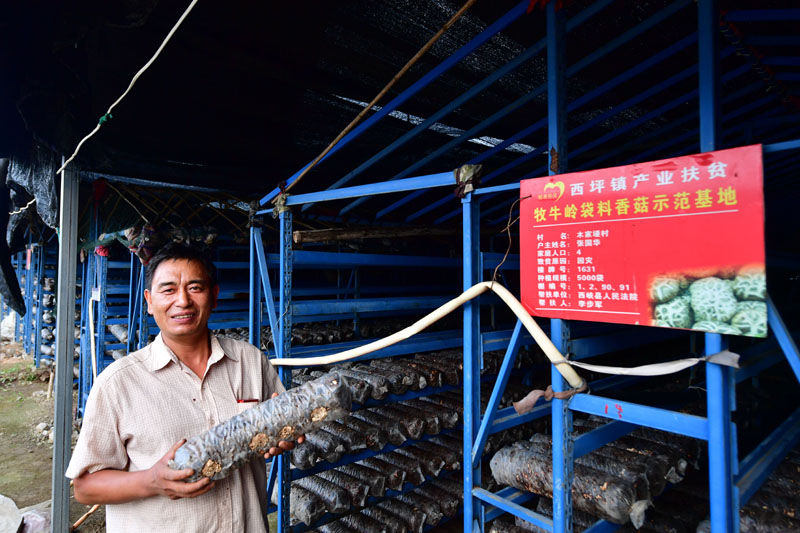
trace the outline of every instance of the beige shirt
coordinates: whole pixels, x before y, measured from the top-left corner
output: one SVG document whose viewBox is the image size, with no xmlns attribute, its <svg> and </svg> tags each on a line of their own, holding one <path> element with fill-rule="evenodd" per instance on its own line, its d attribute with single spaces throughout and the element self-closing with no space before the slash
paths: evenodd
<svg viewBox="0 0 800 533">
<path fill-rule="evenodd" d="M 260 351 L 248 343 L 211 336 L 211 354 L 203 381 L 176 357 L 159 336 L 150 345 L 112 364 L 98 376 L 87 401 L 82 429 L 66 473 L 66 477 L 74 479 L 84 473 L 107 469 L 138 471 L 150 468 L 180 439 L 195 436 L 254 405 L 236 400 L 267 400 L 272 393 L 284 391 L 276 371 Z M 225 479 L 216 482 L 215 488 L 200 497 L 171 500 L 164 496 L 157 496 L 122 504 L 106 505 L 107 530 L 113 532 L 257 532 L 266 530 L 266 469 L 264 460 L 254 460 Z"/>
</svg>

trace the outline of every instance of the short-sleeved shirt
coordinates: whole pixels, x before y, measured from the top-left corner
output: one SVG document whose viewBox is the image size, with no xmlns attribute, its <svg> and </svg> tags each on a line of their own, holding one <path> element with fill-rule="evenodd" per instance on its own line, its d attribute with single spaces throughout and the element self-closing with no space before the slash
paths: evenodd
<svg viewBox="0 0 800 533">
<path fill-rule="evenodd" d="M 176 357 L 159 336 L 150 345 L 113 363 L 98 376 L 87 401 L 82 429 L 66 473 L 71 478 L 105 469 L 139 471 L 149 469 L 180 439 L 196 436 L 246 409 L 284 389 L 274 368 L 258 349 L 245 342 L 211 336 L 211 353 L 206 372 L 202 380 Z M 256 459 L 222 480 L 210 491 L 198 497 L 172 500 L 165 496 L 155 496 L 123 504 L 108 504 L 106 510 L 107 531 L 115 532 L 171 531 L 180 532 L 253 532 L 266 530 L 266 469 L 264 460 Z"/>
</svg>

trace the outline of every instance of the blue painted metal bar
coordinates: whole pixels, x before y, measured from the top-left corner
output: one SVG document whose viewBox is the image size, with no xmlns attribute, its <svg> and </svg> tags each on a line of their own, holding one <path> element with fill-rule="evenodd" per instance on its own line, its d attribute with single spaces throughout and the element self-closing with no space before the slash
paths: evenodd
<svg viewBox="0 0 800 533">
<path fill-rule="evenodd" d="M 264 291 L 264 304 L 267 309 L 269 323 L 271 332 L 275 332 L 279 330 L 278 319 L 275 309 L 274 298 L 272 291 L 265 251 L 264 252 L 263 241 L 260 228 L 255 228 L 254 239 L 253 243 L 255 248 L 258 266 L 261 277 L 261 284 Z"/>
<path fill-rule="evenodd" d="M 494 421 L 490 430 L 490 435 L 510 428 L 515 427 L 552 414 L 552 405 L 542 399 L 537 404 L 531 411 L 523 415 L 517 414 L 513 407 L 509 407 L 498 410 Z M 590 383 L 590 387 L 592 391 L 597 392 L 608 389 L 627 386 L 640 380 L 641 378 L 630 376 L 613 376 L 615 377 L 606 378 Z"/>
<path fill-rule="evenodd" d="M 402 267 L 437 268 L 458 268 L 461 264 L 458 258 L 393 255 L 365 254 L 355 253 L 318 252 L 300 250 L 293 252 L 294 260 L 293 267 L 320 268 L 330 267 L 349 268 L 360 266 L 367 266 L 371 267 L 384 266 L 397 268 Z M 277 258 L 272 254 L 267 254 L 268 263 Z"/>
<path fill-rule="evenodd" d="M 20 252 L 15 255 L 17 255 L 16 274 L 19 285 L 22 286 L 21 280 L 22 278 L 22 272 L 24 268 L 24 261 L 23 254 L 24 253 Z M 17 312 L 15 323 L 14 334 L 15 342 L 19 342 L 22 337 L 21 327 L 22 325 L 22 316 L 21 318 Z"/>
<path fill-rule="evenodd" d="M 738 463 L 735 427 L 731 421 L 731 412 L 735 407 L 733 369 L 706 362 L 709 466 L 709 493 L 711 525 L 714 531 L 730 531 L 734 533 L 739 532 L 739 519 L 738 490 L 733 483 Z M 717 0 L 698 0 L 698 26 L 700 145 L 700 152 L 714 151 L 721 143 L 720 117 L 718 96 L 720 92 L 718 41 L 719 12 Z M 722 350 L 726 343 L 720 335 L 705 333 L 705 354 L 711 355 Z"/>
<path fill-rule="evenodd" d="M 796 47 L 800 47 L 800 36 L 794 35 L 755 35 L 745 37 L 745 42 L 753 46 L 773 46 Z"/>
<path fill-rule="evenodd" d="M 504 185 L 495 186 L 491 187 L 483 187 L 475 190 L 474 193 L 477 196 L 488 194 L 495 193 L 510 191 L 519 191 L 521 185 L 517 182 Z"/>
<path fill-rule="evenodd" d="M 260 241 L 260 228 L 256 228 L 251 224 L 249 235 L 249 260 L 250 258 L 249 273 L 248 316 L 248 342 L 253 345 L 259 347 L 261 346 L 260 338 L 261 334 L 261 310 L 260 281 L 259 274 L 261 271 L 255 248 L 256 236 Z M 274 328 L 275 324 L 271 323 L 271 332 L 277 331 Z M 273 300 L 269 299 L 266 303 L 272 306 Z"/>
<path fill-rule="evenodd" d="M 708 424 L 705 418 L 673 411 L 593 395 L 579 394 L 572 398 L 569 409 L 615 420 L 619 420 L 705 440 L 709 438 Z"/>
<path fill-rule="evenodd" d="M 779 72 L 774 75 L 775 80 L 786 81 L 800 81 L 800 73 L 792 72 Z"/>
<path fill-rule="evenodd" d="M 547 22 L 547 92 L 548 122 L 548 167 L 550 176 L 568 171 L 567 131 L 566 122 L 567 116 L 565 62 L 565 41 L 564 12 L 556 9 L 555 3 L 551 2 L 546 5 Z M 573 482 L 573 451 L 572 414 L 568 407 L 568 401 L 553 399 L 551 407 L 552 449 L 553 527 L 554 533 L 571 533 L 573 508 L 571 489 Z M 571 353 L 569 323 L 560 319 L 551 319 L 551 341 L 562 354 Z M 551 368 L 552 390 L 557 393 L 566 390 L 567 384 L 554 365 Z"/>
<path fill-rule="evenodd" d="M 784 354 L 798 381 L 800 382 L 800 352 L 794 340 L 786 327 L 771 298 L 768 297 L 767 303 L 768 315 L 768 322 L 773 331 Z"/>
<path fill-rule="evenodd" d="M 532 493 L 518 490 L 510 487 L 506 487 L 498 491 L 495 496 L 506 502 L 521 504 L 529 501 L 536 496 Z M 498 507 L 493 507 L 486 510 L 484 518 L 486 522 L 490 521 L 509 511 Z M 551 529 L 546 530 L 551 531 Z"/>
<path fill-rule="evenodd" d="M 463 344 L 463 333 L 460 329 L 441 332 L 423 332 L 402 342 L 370 354 L 374 358 L 387 357 L 447 348 L 458 347 Z M 313 346 L 297 346 L 293 348 L 293 357 L 313 357 L 333 354 L 371 342 L 376 339 L 365 339 L 356 341 Z M 481 341 L 484 351 L 488 351 L 505 348 L 511 336 L 511 329 L 481 333 Z M 526 333 L 523 333 L 523 340 L 526 344 L 532 342 L 532 338 Z M 369 355 L 362 358 L 357 358 L 352 361 L 370 359 Z"/>
<path fill-rule="evenodd" d="M 482 357 L 480 338 L 480 308 L 478 303 L 472 300 L 463 305 L 463 381 L 464 385 L 463 426 L 463 469 L 464 504 L 463 531 L 480 533 L 484 530 L 483 509 L 479 499 L 473 496 L 473 488 L 481 486 L 481 471 L 480 464 L 476 465 L 472 463 L 473 451 L 472 447 L 477 435 L 480 419 L 480 364 Z M 480 262 L 479 202 L 470 193 L 462 200 L 463 210 L 462 230 L 463 234 L 463 290 L 465 291 L 480 281 L 482 273 Z"/>
<path fill-rule="evenodd" d="M 280 308 L 282 312 L 275 344 L 278 351 L 277 356 L 281 358 L 292 357 L 291 350 L 292 315 L 291 300 L 293 261 L 292 238 L 292 212 L 288 210 L 280 213 L 280 234 L 279 238 L 280 256 L 279 282 L 280 286 Z M 288 532 L 290 525 L 289 520 L 290 514 L 290 482 L 291 478 L 287 454 L 282 454 L 277 459 L 278 509 L 278 533 Z M 279 367 L 279 375 L 286 390 L 291 387 L 291 368 Z"/>
<path fill-rule="evenodd" d="M 488 403 L 480 423 L 475 442 L 472 448 L 472 461 L 471 463 L 474 467 L 479 460 L 489 434 L 489 429 L 494 421 L 501 398 L 503 394 L 521 344 L 520 334 L 523 326 L 521 321 L 517 320 L 512 337 L 507 349 Z"/>
<path fill-rule="evenodd" d="M 277 464 L 277 457 L 273 457 L 270 462 L 270 465 L 267 483 L 266 496 L 266 500 L 271 508 L 272 506 L 271 501 L 271 496 L 274 489 L 277 477 L 277 473 L 278 469 Z M 276 506 L 274 510 L 277 510 Z"/>
<path fill-rule="evenodd" d="M 734 22 L 780 21 L 800 20 L 800 9 L 748 9 L 746 10 L 735 10 L 725 13 L 722 18 L 727 21 Z"/>
<path fill-rule="evenodd" d="M 130 292 L 128 313 L 127 317 L 128 339 L 125 353 L 129 354 L 134 351 L 135 345 L 136 332 L 138 323 L 138 315 L 141 311 L 143 292 L 142 281 L 139 276 L 138 261 L 137 256 L 131 252 L 129 260 L 130 266 L 129 282 Z"/>
<path fill-rule="evenodd" d="M 784 56 L 772 56 L 770 57 L 765 57 L 761 58 L 761 62 L 766 65 L 775 66 L 786 66 L 795 67 L 800 66 L 800 57 Z"/>
<path fill-rule="evenodd" d="M 29 243 L 25 250 L 26 257 L 25 272 L 24 297 L 27 311 L 24 317 L 22 317 L 23 327 L 23 348 L 26 353 L 33 354 L 32 349 L 31 336 L 33 323 L 32 319 L 33 315 L 32 311 L 35 304 L 34 293 L 34 284 L 33 245 L 29 234 Z"/>
<path fill-rule="evenodd" d="M 640 34 L 673 15 L 689 3 L 683 1 L 674 3 L 655 15 L 596 50 L 567 69 L 566 76 L 571 76 Z M 640 64 L 632 68 L 572 102 L 566 110 L 574 111 L 584 104 L 605 93 L 615 86 L 644 71 L 689 45 L 696 39 L 696 35 L 690 35 Z M 408 168 L 417 168 L 444 153 L 454 146 L 473 136 L 483 129 L 544 93 L 547 86 L 543 84 L 516 101 L 506 106 L 460 136 L 424 158 L 418 163 Z M 477 164 L 545 126 L 546 120 L 542 119 L 515 134 L 469 161 L 470 164 Z M 538 155 L 539 151 L 535 150 L 512 162 L 511 166 L 507 165 L 501 170 L 497 170 L 481 179 L 484 183 L 510 169 Z M 418 211 L 407 218 L 407 222 L 413 220 L 435 208 L 443 205 L 448 198 L 443 198 L 422 210 Z M 379 216 L 390 212 L 392 207 L 402 205 L 406 202 L 401 200 L 380 212 Z M 568 23 L 568 31 L 574 25 Z"/>
<path fill-rule="evenodd" d="M 599 520 L 589 527 L 584 530 L 584 533 L 612 533 L 620 529 L 622 526 L 618 524 L 615 524 L 605 520 Z"/>
<path fill-rule="evenodd" d="M 521 518 L 547 531 L 554 531 L 553 526 L 553 520 L 546 516 L 521 506 L 510 499 L 506 496 L 501 496 L 484 489 L 475 487 L 472 492 L 473 496 L 505 512 Z"/>
<path fill-rule="evenodd" d="M 790 416 L 763 441 L 740 463 L 739 468 L 741 473 L 736 480 L 736 485 L 739 490 L 739 505 L 745 505 L 775 468 L 787 454 L 791 450 L 800 442 L 800 409 L 798 409 Z"/>
<path fill-rule="evenodd" d="M 612 421 L 576 438 L 574 444 L 574 457 L 577 458 L 587 454 L 603 446 L 612 441 L 629 434 L 637 428 L 635 424 L 619 421 Z"/>
<path fill-rule="evenodd" d="M 336 300 L 308 300 L 294 301 L 291 305 L 293 314 L 298 316 L 318 314 L 345 314 L 359 312 L 386 311 L 408 309 L 434 309 L 442 305 L 452 298 L 441 296 L 408 297 L 396 296 L 390 299 L 384 298 Z"/>
<path fill-rule="evenodd" d="M 287 196 L 286 205 L 291 206 L 310 204 L 320 202 L 363 197 L 422 189 L 447 186 L 454 187 L 456 183 L 453 172 L 439 173 L 409 178 L 402 180 L 380 182 L 344 188 L 330 188 L 322 191 L 304 194 Z M 259 211 L 259 214 L 271 212 L 270 209 L 265 211 Z"/>
<path fill-rule="evenodd" d="M 787 150 L 792 150 L 800 148 L 800 139 L 776 143 L 763 145 L 763 153 L 773 153 L 782 151 Z"/>
<path fill-rule="evenodd" d="M 502 262 L 505 254 L 495 253 L 482 253 L 482 266 L 484 270 L 492 270 Z M 518 254 L 509 254 L 506 258 L 501 269 L 512 270 L 520 270 L 520 260 Z"/>
<path fill-rule="evenodd" d="M 41 360 L 42 337 L 41 332 L 43 324 L 42 318 L 43 316 L 43 298 L 44 294 L 43 283 L 43 275 L 46 252 L 44 247 L 44 243 L 39 243 L 35 249 L 35 290 L 36 310 L 34 318 L 34 340 L 33 349 L 35 365 L 38 367 Z"/>
<path fill-rule="evenodd" d="M 738 491 L 733 482 L 738 464 L 735 427 L 731 421 L 731 412 L 735 405 L 732 397 L 735 392 L 732 369 L 711 363 L 706 364 L 708 438 L 709 462 L 709 497 L 712 528 L 721 528 L 725 531 L 738 531 Z M 709 355 L 719 352 L 723 347 L 723 338 L 719 335 L 707 333 L 705 354 Z"/>
<path fill-rule="evenodd" d="M 428 85 L 471 53 L 524 14 L 530 3 L 526 0 L 519 3 L 475 37 L 441 63 L 432 69 L 400 94 L 353 129 L 320 160 L 323 161 L 335 153 L 391 112 L 395 110 L 406 101 Z M 280 189 L 276 188 L 261 199 L 260 204 L 264 205 L 280 193 Z M 293 183 L 304 169 L 310 165 L 310 163 L 287 180 L 287 185 Z"/>
</svg>

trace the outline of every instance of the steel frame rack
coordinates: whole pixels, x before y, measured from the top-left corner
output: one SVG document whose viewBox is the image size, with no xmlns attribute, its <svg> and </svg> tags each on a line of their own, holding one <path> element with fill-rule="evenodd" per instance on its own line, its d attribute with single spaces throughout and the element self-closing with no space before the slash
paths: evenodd
<svg viewBox="0 0 800 533">
<path fill-rule="evenodd" d="M 650 427 L 708 441 L 711 531 L 739 531 L 739 506 L 747 501 L 787 451 L 800 441 L 800 408 L 742 462 L 738 461 L 736 426 L 731 420 L 731 413 L 735 408 L 735 384 L 739 379 L 734 369 L 706 362 L 707 414 L 706 418 L 588 394 L 578 394 L 569 400 L 553 400 L 551 409 L 553 441 L 553 519 L 543 516 L 519 505 L 528 495 L 507 489 L 495 495 L 479 487 L 480 473 L 466 442 L 477 448 L 496 415 L 491 402 L 483 419 L 472 401 L 473 419 L 482 423 L 470 436 L 465 412 L 465 466 L 470 459 L 475 468 L 471 473 L 465 468 L 465 496 L 464 531 L 482 529 L 485 521 L 505 511 L 529 521 L 546 530 L 559 533 L 572 531 L 572 512 L 571 491 L 574 459 L 630 432 L 638 426 Z M 716 44 L 716 2 L 700 0 L 699 5 L 700 151 L 713 151 L 718 141 L 718 52 Z M 548 97 L 548 122 L 550 145 L 559 155 L 558 169 L 566 169 L 566 107 L 564 88 L 564 17 L 551 2 L 547 7 Z M 476 196 L 499 190 L 496 186 L 493 191 L 479 190 L 463 201 L 465 288 L 477 281 L 474 260 L 479 216 Z M 467 394 L 474 399 L 481 389 L 474 379 L 478 352 L 476 342 L 477 313 L 467 305 L 465 309 L 465 410 Z M 800 354 L 773 303 L 768 301 L 769 323 L 775 333 L 784 355 L 800 380 Z M 577 439 L 572 434 L 572 411 L 582 412 L 609 419 L 609 423 Z M 564 353 L 572 353 L 572 339 L 569 322 L 558 319 L 551 319 L 551 340 Z M 711 355 L 723 349 L 728 343 L 721 335 L 705 333 L 705 354 Z M 553 366 L 552 387 L 556 392 L 565 390 L 567 384 Z M 600 521 L 586 531 L 614 531 L 620 526 Z M 502 371 L 491 397 L 496 398 L 506 385 Z M 797 142 L 770 146 L 767 150 L 796 148 Z M 484 503 L 496 508 L 488 512 L 483 509 Z M 740 378 L 753 377 L 752 369 Z M 617 408 L 608 413 L 609 404 Z M 515 355 L 509 352 L 506 363 Z"/>
<path fill-rule="evenodd" d="M 46 276 L 55 279 L 57 271 L 57 261 L 55 250 L 50 246 L 55 233 L 49 242 L 45 243 L 40 243 L 34 250 L 34 261 L 36 265 L 36 292 L 34 296 L 36 301 L 36 311 L 34 321 L 34 342 L 33 349 L 35 366 L 39 367 L 43 359 L 50 360 L 54 359 L 52 355 L 44 355 L 42 352 L 42 346 L 54 346 L 54 340 L 44 341 L 42 337 L 42 330 L 45 326 L 43 319 L 43 315 L 44 309 L 43 302 L 45 295 L 54 294 L 52 290 L 44 290 L 44 280 Z M 81 299 L 76 300 L 76 306 L 80 306 Z M 79 277 L 78 284 L 82 283 Z"/>
<path fill-rule="evenodd" d="M 439 268 L 457 268 L 461 262 L 447 258 L 297 251 L 292 250 L 292 213 L 288 209 L 280 214 L 280 253 L 275 256 L 265 253 L 260 229 L 255 223 L 251 229 L 251 305 L 250 342 L 257 345 L 262 304 L 275 301 L 268 269 L 279 259 L 279 294 L 277 311 L 274 305 L 266 305 L 268 318 L 272 331 L 278 331 L 275 357 L 306 357 L 336 353 L 368 342 L 363 340 L 320 346 L 312 346 L 295 348 L 291 346 L 291 328 L 298 314 L 316 313 L 321 308 L 341 314 L 325 316 L 330 318 L 369 311 L 397 311 L 411 309 L 417 310 L 437 307 L 449 299 L 441 297 L 403 298 L 390 302 L 367 299 L 353 299 L 329 301 L 292 302 L 295 292 L 292 282 L 293 269 L 297 267 L 329 268 L 367 266 L 396 266 Z M 435 175 L 287 197 L 286 207 L 299 206 L 311 201 L 323 201 L 412 190 L 419 187 L 454 186 L 455 180 L 452 171 Z M 358 460 L 368 456 L 391 451 L 394 447 L 388 446 L 379 452 L 369 451 L 348 456 L 338 463 L 305 471 L 289 470 L 287 460 L 282 456 L 274 459 L 267 491 L 271 492 L 274 482 L 278 484 L 278 531 L 299 531 L 306 528 L 288 528 L 288 503 L 290 478 L 296 479 Z M 436 332 L 428 334 L 423 333 L 407 341 L 356 359 L 363 360 L 462 346 L 463 334 L 456 332 Z M 512 331 L 493 331 L 484 333 L 481 337 L 482 349 L 493 350 L 505 348 L 512 336 Z M 431 388 L 397 397 L 390 395 L 382 404 L 436 393 L 453 387 Z M 498 254 L 486 254 L 483 269 L 493 269 L 502 258 Z M 278 373 L 287 389 L 291 384 L 291 371 L 281 367 Z M 518 268 L 518 260 L 512 257 L 507 268 Z M 530 337 L 517 332 L 515 338 L 533 341 Z M 279 317 L 278 310 L 285 310 Z"/>
<path fill-rule="evenodd" d="M 552 1 L 547 6 L 547 36 L 496 72 L 331 186 L 328 191 L 287 198 L 287 206 L 303 204 L 304 211 L 314 202 L 354 197 L 354 201 L 339 212 L 341 216 L 376 194 L 404 191 L 410 193 L 378 213 L 377 220 L 445 181 L 449 175 L 437 174 L 407 179 L 410 174 L 538 96 L 548 94 L 548 117 L 514 134 L 468 163 L 479 163 L 538 130 L 548 127 L 548 146 L 560 154 L 559 170 L 566 171 L 567 139 L 691 77 L 699 75 L 699 87 L 669 100 L 658 108 L 581 146 L 569 155 L 578 156 L 694 99 L 699 101 L 699 111 L 690 112 L 657 130 L 605 151 L 574 170 L 589 170 L 610 159 L 621 165 L 632 161 L 619 161 L 621 154 L 698 119 L 700 151 L 711 151 L 722 145 L 720 125 L 728 123 L 729 140 L 734 144 L 751 143 L 756 125 L 738 129 L 730 124 L 744 115 L 767 127 L 787 123 L 780 136 L 800 132 L 794 117 L 781 117 L 773 110 L 753 119 L 753 112 L 776 100 L 774 94 L 753 98 L 761 83 L 748 85 L 719 99 L 719 85 L 737 79 L 752 69 L 748 64 L 720 74 L 720 59 L 743 52 L 732 45 L 719 50 L 717 33 L 719 18 L 715 0 L 698 0 L 698 31 L 568 104 L 565 100 L 565 80 L 691 4 L 679 0 L 567 68 L 563 58 L 566 33 L 608 6 L 610 2 L 596 2 L 568 22 Z M 745 460 L 738 463 L 735 426 L 731 421 L 731 412 L 735 407 L 735 382 L 746 379 L 782 359 L 759 352 L 753 363 L 735 373 L 729 368 L 707 363 L 708 417 L 692 417 L 666 410 L 615 401 L 632 417 L 613 422 L 572 442 L 571 411 L 579 411 L 604 416 L 606 398 L 579 394 L 569 402 L 557 400 L 546 410 L 552 415 L 554 460 L 554 521 L 535 516 L 515 503 L 519 500 L 511 489 L 492 496 L 478 486 L 480 471 L 465 468 L 465 496 L 464 531 L 482 529 L 485 521 L 503 510 L 519 514 L 554 532 L 571 531 L 570 491 L 573 459 L 632 430 L 636 423 L 707 440 L 710 452 L 709 483 L 712 502 L 710 512 L 713 531 L 738 531 L 738 506 L 745 502 L 786 450 L 800 438 L 800 415 L 794 415 Z M 460 105 L 543 49 L 547 52 L 548 81 L 385 182 L 338 189 Z M 566 115 L 697 42 L 699 62 L 574 129 L 566 130 Z M 482 419 L 475 401 L 480 344 L 477 301 L 464 307 L 465 396 L 465 466 L 471 458 L 466 446 L 485 434 L 499 422 L 514 425 L 514 417 L 489 411 Z M 547 173 L 546 166 L 516 178 L 513 184 L 480 188 L 464 200 L 462 208 L 435 219 L 440 224 L 462 213 L 464 232 L 464 288 L 479 280 L 481 270 L 477 237 L 480 218 L 507 208 L 511 201 L 499 201 L 481 213 L 478 199 L 486 200 L 519 187 L 518 181 Z M 348 144 L 521 15 L 529 2 L 524 1 L 344 137 L 322 160 Z M 576 339 L 572 327 L 567 321 L 551 320 L 551 339 L 563 351 L 587 358 L 605 349 L 638 345 L 651 329 L 623 330 L 600 338 Z M 800 362 L 796 346 L 773 304 L 769 302 L 769 322 L 785 357 L 800 380 Z M 636 152 L 637 162 L 673 149 L 672 155 L 681 155 L 698 150 L 691 130 Z M 791 170 L 792 156 L 779 154 L 766 164 L 766 173 L 785 178 Z M 536 150 L 484 176 L 483 183 L 505 175 L 540 151 Z M 712 355 L 727 345 L 721 335 L 705 334 L 705 352 Z M 764 145 L 765 155 L 800 148 L 799 140 Z M 282 243 L 280 279 L 291 274 L 291 247 Z M 759 11 L 725 13 L 724 21 L 746 20 L 755 13 L 767 20 L 776 14 Z M 281 242 L 290 243 L 291 214 L 281 213 Z M 444 204 L 444 199 L 407 216 L 407 223 Z M 553 370 L 553 390 L 565 387 L 562 378 Z M 611 531 L 615 525 L 599 522 L 591 531 Z M 263 206 L 281 192 L 277 188 L 260 200 Z M 736 105 L 744 99 L 745 103 L 722 115 L 721 104 Z M 292 184 L 308 165 L 287 180 Z M 290 296 L 281 293 L 281 309 Z M 758 460 L 763 451 L 768 450 L 768 460 Z M 490 511 L 484 509 L 485 502 L 496 507 Z M 777 42 L 766 37 L 764 45 Z M 767 134 L 760 139 L 777 140 Z M 507 358 L 515 356 L 510 346 Z"/>
</svg>

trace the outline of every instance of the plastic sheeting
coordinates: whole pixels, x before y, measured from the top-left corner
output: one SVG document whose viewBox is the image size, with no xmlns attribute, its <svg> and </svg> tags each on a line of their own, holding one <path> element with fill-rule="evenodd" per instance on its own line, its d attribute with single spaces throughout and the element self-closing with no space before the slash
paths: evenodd
<svg viewBox="0 0 800 533">
<path fill-rule="evenodd" d="M 55 229 L 58 224 L 58 198 L 56 186 L 56 172 L 59 166 L 57 155 L 47 148 L 34 142 L 27 158 L 11 158 L 6 183 L 11 192 L 11 198 L 16 208 L 24 207 L 31 199 L 36 198 L 35 209 L 42 221 L 48 226 Z M 20 222 L 12 221 L 13 225 L 23 222 L 25 217 L 14 216 L 13 219 L 20 219 Z"/>
<path fill-rule="evenodd" d="M 7 305 L 22 317 L 26 314 L 26 308 L 17 277 L 11 262 L 11 253 L 7 239 L 0 239 L 0 294 Z M 0 228 L 8 228 L 9 216 L 12 205 L 5 183 L 10 164 L 9 159 L 0 159 Z"/>
</svg>

